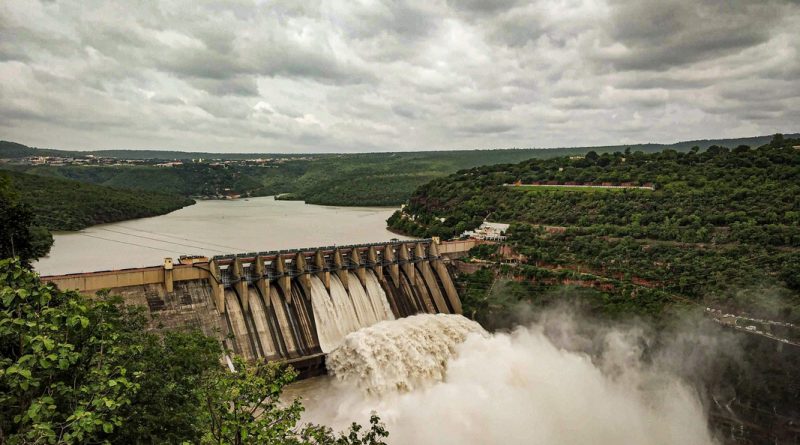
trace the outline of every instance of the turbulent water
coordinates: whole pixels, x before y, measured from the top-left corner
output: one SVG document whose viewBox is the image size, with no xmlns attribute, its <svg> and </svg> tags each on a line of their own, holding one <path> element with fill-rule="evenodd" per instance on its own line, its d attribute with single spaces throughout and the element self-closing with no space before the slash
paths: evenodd
<svg viewBox="0 0 800 445">
<path fill-rule="evenodd" d="M 539 324 L 520 328 L 511 333 L 487 334 L 476 324 L 458 315 L 420 315 L 382 323 L 347 335 L 341 347 L 328 355 L 328 368 L 334 376 L 305 382 L 298 386 L 306 407 L 305 420 L 343 428 L 353 420 L 364 423 L 373 410 L 379 414 L 389 430 L 391 444 L 568 444 L 587 443 L 604 445 L 631 444 L 712 444 L 704 412 L 695 393 L 668 371 L 656 369 L 641 360 L 641 347 L 624 333 L 608 332 L 597 338 L 580 340 L 605 345 L 602 354 L 590 356 L 558 345 L 551 340 Z"/>
<path fill-rule="evenodd" d="M 331 288 L 329 293 L 320 279 L 316 277 L 311 277 L 311 297 L 315 321 L 322 351 L 326 353 L 332 351 L 341 344 L 346 335 L 384 320 L 394 319 L 385 294 L 372 271 L 367 271 L 366 288 L 362 285 L 356 274 L 349 272 L 348 279 L 349 293 L 336 275 L 331 275 Z"/>
<path fill-rule="evenodd" d="M 464 341 L 467 335 L 472 333 L 487 335 L 480 325 L 463 317 L 440 314 L 421 314 L 394 321 L 380 323 L 347 336 L 341 346 L 328 355 L 326 362 L 329 373 L 340 380 L 350 382 L 371 393 L 384 393 L 394 390 L 408 391 L 426 383 L 443 380 L 448 359 L 453 355 L 456 345 Z"/>
</svg>

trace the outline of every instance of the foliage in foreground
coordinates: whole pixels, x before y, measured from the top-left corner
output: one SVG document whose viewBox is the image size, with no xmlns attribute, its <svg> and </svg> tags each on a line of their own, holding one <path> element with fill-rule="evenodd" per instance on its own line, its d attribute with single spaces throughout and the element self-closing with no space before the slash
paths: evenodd
<svg viewBox="0 0 800 445">
<path fill-rule="evenodd" d="M 337 435 L 329 427 L 298 424 L 303 407 L 297 401 L 287 404 L 279 400 L 283 387 L 295 378 L 295 371 L 276 364 L 251 364 L 236 360 L 236 373 L 231 373 L 220 365 L 222 352 L 216 340 L 197 333 L 166 332 L 160 335 L 146 331 L 146 319 L 141 308 L 124 306 L 120 300 L 104 295 L 91 299 L 41 283 L 37 275 L 21 265 L 18 260 L 0 260 L 0 407 L 0 443 L 20 444 L 145 443 L 185 443 L 242 444 L 246 443 L 359 445 L 380 444 L 388 434 L 374 415 L 367 430 L 354 423 L 349 431 Z"/>
</svg>

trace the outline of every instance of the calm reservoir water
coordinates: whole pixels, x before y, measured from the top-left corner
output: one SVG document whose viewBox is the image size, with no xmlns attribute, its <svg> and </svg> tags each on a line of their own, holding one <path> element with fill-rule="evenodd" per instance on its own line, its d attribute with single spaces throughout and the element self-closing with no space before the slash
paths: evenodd
<svg viewBox="0 0 800 445">
<path fill-rule="evenodd" d="M 36 270 L 43 275 L 59 274 L 160 265 L 165 257 L 177 258 L 184 254 L 214 255 L 296 248 L 386 241 L 392 238 L 404 238 L 386 230 L 386 220 L 395 209 L 388 208 L 340 207 L 309 205 L 299 201 L 275 201 L 271 196 L 231 201 L 199 201 L 194 205 L 161 216 L 95 226 L 76 232 L 54 233 L 55 242 L 49 256 L 35 263 Z"/>
</svg>

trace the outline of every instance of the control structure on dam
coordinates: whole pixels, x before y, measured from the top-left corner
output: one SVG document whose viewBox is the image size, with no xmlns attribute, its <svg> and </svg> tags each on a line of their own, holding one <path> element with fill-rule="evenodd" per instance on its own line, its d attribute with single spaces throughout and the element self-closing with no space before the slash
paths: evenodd
<svg viewBox="0 0 800 445">
<path fill-rule="evenodd" d="M 122 296 L 126 303 L 145 305 L 150 309 L 153 329 L 198 329 L 219 339 L 229 351 L 249 359 L 284 360 L 307 367 L 320 366 L 324 354 L 335 348 L 348 333 L 381 321 L 422 313 L 462 313 L 461 304 L 444 256 L 462 254 L 474 245 L 475 241 L 440 243 L 431 239 L 250 253 L 196 259 L 175 264 L 167 258 L 163 266 L 122 270 L 41 277 L 63 289 L 76 289 L 89 295 L 108 288 L 111 294 Z"/>
</svg>

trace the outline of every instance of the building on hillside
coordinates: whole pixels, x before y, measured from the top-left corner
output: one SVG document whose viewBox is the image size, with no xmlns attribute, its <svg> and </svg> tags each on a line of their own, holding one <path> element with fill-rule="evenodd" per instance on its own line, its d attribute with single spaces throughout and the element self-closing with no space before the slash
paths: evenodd
<svg viewBox="0 0 800 445">
<path fill-rule="evenodd" d="M 473 239 L 492 241 L 504 241 L 508 238 L 505 234 L 509 227 L 509 224 L 486 222 L 485 220 L 477 229 L 470 231 L 465 231 L 462 235 L 462 237 L 467 237 Z"/>
</svg>

